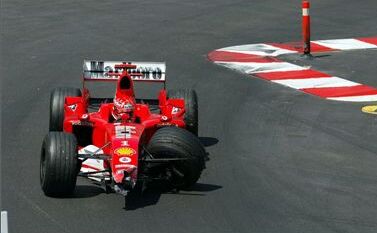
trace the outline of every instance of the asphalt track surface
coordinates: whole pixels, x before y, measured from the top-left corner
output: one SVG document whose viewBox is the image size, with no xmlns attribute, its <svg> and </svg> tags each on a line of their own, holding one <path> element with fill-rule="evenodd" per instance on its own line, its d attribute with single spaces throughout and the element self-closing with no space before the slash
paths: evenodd
<svg viewBox="0 0 377 233">
<path fill-rule="evenodd" d="M 8 211 L 10 232 L 269 232 L 377 232 L 377 147 L 375 142 L 377 117 L 359 112 L 363 104 L 326 101 L 276 84 L 239 74 L 206 61 L 206 54 L 215 49 L 239 44 L 296 41 L 300 39 L 300 4 L 299 0 L 179 1 L 175 0 L 119 1 L 13 1 L 2 1 L 1 18 L 1 118 L 1 209 Z M 166 61 L 168 66 L 168 88 L 188 87 L 197 89 L 200 101 L 200 136 L 210 155 L 210 160 L 198 184 L 190 191 L 174 194 L 150 191 L 142 198 L 134 198 L 130 211 L 123 210 L 123 197 L 113 194 L 106 194 L 98 187 L 83 179 L 79 179 L 76 193 L 72 198 L 60 199 L 44 197 L 39 185 L 39 154 L 41 142 L 48 129 L 49 90 L 57 86 L 79 86 L 83 58 L 110 60 L 123 59 L 145 61 Z M 356 1 L 334 0 L 318 0 L 312 3 L 312 39 L 331 39 L 375 36 L 377 32 L 376 19 L 377 2 L 373 0 Z M 338 53 L 304 62 L 324 71 L 377 87 L 376 50 Z"/>
</svg>

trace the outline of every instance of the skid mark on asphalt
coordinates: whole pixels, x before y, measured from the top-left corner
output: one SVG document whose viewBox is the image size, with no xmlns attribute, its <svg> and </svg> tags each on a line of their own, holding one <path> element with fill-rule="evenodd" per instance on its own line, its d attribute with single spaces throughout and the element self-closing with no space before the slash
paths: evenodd
<svg viewBox="0 0 377 233">
<path fill-rule="evenodd" d="M 69 233 L 70 231 L 61 223 L 54 218 L 44 210 L 37 204 L 24 195 L 20 193 L 15 194 L 22 199 L 29 205 L 31 206 L 33 210 L 34 210 L 42 216 L 44 217 L 57 226 L 63 231 L 61 232 Z"/>
<path fill-rule="evenodd" d="M 377 101 L 377 88 L 344 79 L 340 77 L 336 77 L 314 70 L 309 67 L 301 66 L 280 60 L 276 57 L 282 55 L 299 53 L 302 49 L 300 43 L 262 43 L 260 44 L 253 44 L 234 46 L 223 48 L 213 51 L 208 54 L 208 59 L 216 64 L 224 66 L 228 68 L 279 84 L 322 98 L 332 100 L 354 102 L 360 102 Z M 372 37 L 368 38 L 345 39 L 325 40 L 311 41 L 313 52 L 325 52 L 370 49 L 377 49 L 377 37 Z"/>
<path fill-rule="evenodd" d="M 341 141 L 343 141 L 348 144 L 369 152 L 375 154 L 377 153 L 377 145 L 373 144 L 356 134 L 343 130 L 338 127 L 330 125 L 325 122 L 320 121 L 316 119 L 310 119 L 300 116 L 289 107 L 287 107 L 278 110 L 280 115 L 285 114 L 284 118 L 289 120 L 298 122 L 304 125 L 320 131 L 336 138 Z M 259 105 L 260 109 L 259 111 L 265 115 L 263 116 L 272 116 L 276 113 L 276 109 L 273 104 L 264 103 L 264 104 Z"/>
<path fill-rule="evenodd" d="M 333 197 L 334 192 L 342 195 L 344 199 L 352 198 L 365 204 L 365 198 L 359 195 L 359 192 L 350 187 L 346 184 L 339 183 L 344 178 L 354 178 L 336 174 L 336 182 L 327 183 L 318 178 L 317 183 L 313 183 L 312 179 L 306 178 L 314 173 L 318 176 L 334 178 L 334 174 L 326 173 L 317 170 L 313 170 L 308 173 L 302 173 L 302 172 L 290 174 L 295 176 L 300 175 L 302 179 L 299 181 L 305 186 L 312 186 L 317 189 L 312 193 L 307 193 L 308 191 L 304 189 L 296 183 L 291 182 L 287 177 L 277 173 L 273 174 L 269 173 L 268 175 L 274 177 L 275 185 L 279 187 L 279 190 L 282 190 L 281 195 L 287 197 L 285 200 L 291 199 L 290 195 L 296 196 L 295 202 L 288 202 L 291 208 L 290 210 L 286 212 L 286 215 L 294 217 L 294 219 L 300 218 L 307 221 L 309 219 L 319 223 L 339 223 L 351 225 L 360 226 L 371 228 L 375 228 L 377 225 L 373 220 L 364 219 L 360 219 L 355 216 L 345 216 L 342 214 L 328 212 L 327 216 L 319 215 L 314 212 L 308 212 L 307 209 L 321 202 L 326 203 L 326 198 L 335 198 Z M 312 202 L 302 201 L 302 193 L 306 193 L 308 196 L 315 195 L 318 191 L 318 198 L 323 197 L 317 202 Z M 276 171 L 282 168 L 281 167 L 274 170 Z"/>
<path fill-rule="evenodd" d="M 319 122 L 315 121 L 311 121 L 303 118 L 298 117 L 291 113 L 290 117 L 297 120 L 298 121 L 310 126 L 314 128 L 322 131 L 328 134 L 333 136 L 338 139 L 348 143 L 348 144 L 353 145 L 359 148 L 372 153 L 377 153 L 377 146 L 373 145 L 369 143 L 359 136 L 355 135 L 350 132 L 343 131 L 336 127 L 332 127 L 324 123 Z"/>
</svg>

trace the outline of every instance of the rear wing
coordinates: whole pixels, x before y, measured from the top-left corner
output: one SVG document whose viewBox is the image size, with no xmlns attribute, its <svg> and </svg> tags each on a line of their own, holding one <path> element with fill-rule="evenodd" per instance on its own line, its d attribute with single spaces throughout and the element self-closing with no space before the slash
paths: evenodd
<svg viewBox="0 0 377 233">
<path fill-rule="evenodd" d="M 128 72 L 134 81 L 157 82 L 166 82 L 166 64 L 162 62 L 146 62 L 112 61 L 102 61 L 88 60 L 84 60 L 83 65 L 83 77 L 84 81 L 117 81 L 120 76 L 109 75 L 109 73 L 122 73 L 123 69 L 115 67 L 116 65 L 125 64 L 129 64 L 136 65 L 136 69 L 128 69 Z M 131 75 L 135 73 L 135 76 Z"/>
</svg>

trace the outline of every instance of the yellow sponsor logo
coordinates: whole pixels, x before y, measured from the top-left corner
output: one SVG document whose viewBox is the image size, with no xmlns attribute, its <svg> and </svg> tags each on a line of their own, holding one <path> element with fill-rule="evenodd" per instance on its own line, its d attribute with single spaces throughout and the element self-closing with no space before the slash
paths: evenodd
<svg viewBox="0 0 377 233">
<path fill-rule="evenodd" d="M 136 152 L 134 149 L 133 149 L 129 147 L 120 147 L 116 149 L 115 148 L 114 153 L 120 156 L 127 156 L 129 157 L 137 153 Z"/>
</svg>

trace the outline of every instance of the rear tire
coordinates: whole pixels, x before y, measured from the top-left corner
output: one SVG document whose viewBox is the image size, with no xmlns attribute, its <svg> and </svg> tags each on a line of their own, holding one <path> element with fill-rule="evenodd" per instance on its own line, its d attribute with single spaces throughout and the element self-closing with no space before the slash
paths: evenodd
<svg viewBox="0 0 377 233">
<path fill-rule="evenodd" d="M 59 87 L 61 88 L 56 88 L 51 92 L 50 99 L 50 115 L 49 130 L 52 131 L 62 131 L 63 129 L 64 113 L 64 108 L 65 98 L 69 96 L 73 97 L 77 97 L 81 96 L 81 92 L 79 88 Z"/>
<path fill-rule="evenodd" d="M 80 164 L 77 155 L 77 142 L 74 135 L 62 132 L 49 132 L 44 139 L 41 152 L 40 171 L 40 183 L 42 189 L 47 196 L 66 196 L 70 194 L 74 191 Z"/>
<path fill-rule="evenodd" d="M 198 106 L 197 95 L 195 91 L 196 90 L 188 89 L 180 89 L 178 90 L 170 90 L 168 94 L 169 99 L 170 98 L 179 98 L 184 99 L 185 103 L 185 111 L 184 120 L 186 125 L 186 129 L 192 133 L 196 135 L 198 135 Z"/>
<path fill-rule="evenodd" d="M 151 139 L 147 147 L 148 152 L 152 154 L 154 158 L 183 158 L 188 160 L 170 162 L 171 166 L 167 169 L 172 169 L 171 185 L 174 188 L 181 189 L 187 188 L 196 183 L 200 176 L 202 171 L 205 167 L 205 159 L 206 153 L 204 148 L 198 138 L 187 130 L 175 127 L 165 127 L 156 131 L 156 132 Z"/>
</svg>

